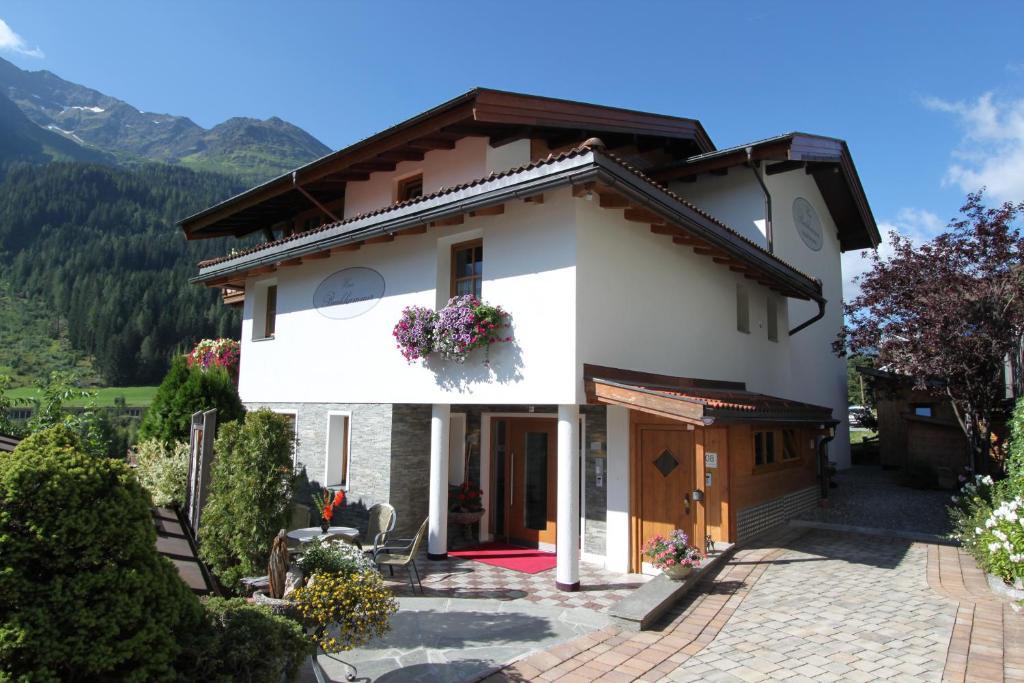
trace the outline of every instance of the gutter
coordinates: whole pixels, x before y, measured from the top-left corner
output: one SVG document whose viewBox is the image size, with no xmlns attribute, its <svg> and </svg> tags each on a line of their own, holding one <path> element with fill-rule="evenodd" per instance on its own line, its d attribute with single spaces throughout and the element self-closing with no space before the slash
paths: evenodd
<svg viewBox="0 0 1024 683">
<path fill-rule="evenodd" d="M 774 254 L 773 243 L 772 198 L 761 174 L 758 170 L 759 162 L 755 162 L 752 158 L 753 147 L 749 146 L 745 149 L 747 157 L 747 164 L 757 180 L 762 190 L 764 197 L 767 251 Z"/>
<path fill-rule="evenodd" d="M 788 331 L 788 335 L 793 336 L 799 332 L 813 324 L 825 316 L 827 300 L 821 297 L 812 297 L 819 307 L 818 313 L 794 328 Z"/>
<path fill-rule="evenodd" d="M 827 501 L 830 481 L 829 476 L 828 445 L 835 437 L 836 428 L 839 424 L 839 420 L 831 420 L 824 423 L 830 427 L 830 433 L 824 437 L 818 445 L 819 457 L 819 465 L 821 473 L 821 498 Z"/>
</svg>

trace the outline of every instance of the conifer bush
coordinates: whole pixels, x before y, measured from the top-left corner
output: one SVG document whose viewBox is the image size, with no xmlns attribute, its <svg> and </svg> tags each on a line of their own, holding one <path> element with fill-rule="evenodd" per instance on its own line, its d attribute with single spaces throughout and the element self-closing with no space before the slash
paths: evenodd
<svg viewBox="0 0 1024 683">
<path fill-rule="evenodd" d="M 137 464 L 136 473 L 142 486 L 148 491 L 154 504 L 158 506 L 174 506 L 180 509 L 184 507 L 188 483 L 189 451 L 188 443 L 176 442 L 167 447 L 157 439 L 150 439 L 140 443 L 137 448 L 136 457 Z"/>
<path fill-rule="evenodd" d="M 285 416 L 263 409 L 245 415 L 243 420 L 220 425 L 214 448 L 216 455 L 212 465 L 209 497 L 203 512 L 199 535 L 201 556 L 225 586 L 235 588 L 242 577 L 265 574 L 272 541 L 280 529 L 286 527 L 289 517 L 293 483 L 293 428 Z"/>
<path fill-rule="evenodd" d="M 194 413 L 211 409 L 218 409 L 217 420 L 219 424 L 238 419 L 245 413 L 235 384 L 228 372 L 222 368 L 215 367 L 204 370 L 198 367 L 189 367 L 186 356 L 177 356 L 173 361 L 140 425 L 139 435 L 141 439 L 155 438 L 166 444 L 189 440 L 191 419 Z"/>
<path fill-rule="evenodd" d="M 66 425 L 59 424 L 28 437 L 12 453 L 0 458 L 0 680 L 100 680 L 153 681 L 174 679 L 177 658 L 189 648 L 204 622 L 201 605 L 181 580 L 172 564 L 157 554 L 155 530 L 147 496 L 126 463 L 86 453 L 78 436 Z"/>
</svg>

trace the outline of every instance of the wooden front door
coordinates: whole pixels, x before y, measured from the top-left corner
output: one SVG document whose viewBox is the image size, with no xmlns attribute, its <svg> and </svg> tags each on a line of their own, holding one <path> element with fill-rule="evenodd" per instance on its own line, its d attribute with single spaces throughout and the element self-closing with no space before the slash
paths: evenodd
<svg viewBox="0 0 1024 683">
<path fill-rule="evenodd" d="M 657 534 L 666 536 L 674 529 L 681 529 L 689 535 L 691 544 L 701 547 L 700 539 L 694 539 L 697 504 L 693 501 L 695 457 L 695 432 L 684 427 L 637 424 L 635 428 L 634 473 L 634 515 L 633 564 L 635 572 L 640 570 L 642 548 L 648 539 Z"/>
<path fill-rule="evenodd" d="M 556 539 L 557 421 L 548 419 L 517 419 L 509 421 L 509 444 L 507 462 L 506 480 L 510 498 L 506 521 L 507 535 L 513 541 L 554 544 Z"/>
</svg>

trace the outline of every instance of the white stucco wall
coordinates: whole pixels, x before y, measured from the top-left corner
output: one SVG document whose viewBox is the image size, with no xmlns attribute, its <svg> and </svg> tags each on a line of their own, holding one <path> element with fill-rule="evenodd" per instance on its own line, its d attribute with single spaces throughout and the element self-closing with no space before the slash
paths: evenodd
<svg viewBox="0 0 1024 683">
<path fill-rule="evenodd" d="M 653 234 L 647 224 L 624 221 L 621 210 L 601 209 L 596 202 L 578 201 L 578 264 L 577 275 L 579 357 L 582 362 L 685 377 L 746 382 L 750 390 L 783 395 L 789 394 L 789 342 L 782 330 L 788 329 L 784 303 L 779 299 L 779 342 L 768 341 L 766 325 L 767 297 L 777 295 L 706 257 L 695 254 L 691 248 L 674 244 L 668 236 Z M 749 298 L 750 334 L 738 332 L 736 318 L 736 285 L 746 286 Z"/>
<path fill-rule="evenodd" d="M 836 438 L 830 446 L 830 458 L 843 468 L 850 464 L 848 409 L 845 360 L 834 355 L 830 347 L 842 325 L 842 279 L 839 242 L 835 225 L 812 177 L 799 170 L 764 177 L 772 198 L 774 254 L 799 270 L 822 280 L 823 294 L 827 301 L 825 317 L 789 339 L 789 376 L 779 394 L 785 397 L 831 407 L 835 419 L 840 420 Z M 726 176 L 701 175 L 696 183 L 672 183 L 672 190 L 765 246 L 763 195 L 751 171 L 745 168 L 732 168 Z M 795 197 L 803 197 L 811 203 L 822 222 L 823 242 L 821 250 L 816 252 L 806 246 L 797 232 L 792 213 L 792 204 Z M 817 313 L 817 304 L 788 299 L 790 326 L 794 327 Z"/>
<path fill-rule="evenodd" d="M 273 276 L 278 288 L 276 338 L 257 342 L 252 337 L 255 293 L 261 280 L 249 280 L 243 316 L 240 392 L 244 402 L 271 402 L 565 404 L 576 400 L 575 293 L 575 203 L 567 189 L 547 195 L 544 204 L 509 203 L 504 215 L 467 219 L 463 225 L 432 229 L 422 235 L 404 236 L 390 243 L 369 246 L 291 268 L 280 268 Z M 447 289 L 447 255 L 451 242 L 482 236 L 484 247 L 483 299 L 505 308 L 514 318 L 515 342 L 492 345 L 488 369 L 479 351 L 462 366 L 448 361 L 431 368 L 407 363 L 396 348 L 391 332 L 405 305 L 435 306 L 448 295 L 437 292 L 439 282 Z M 345 320 L 328 319 L 312 306 L 313 292 L 326 276 L 352 265 L 376 269 L 386 280 L 386 291 L 379 303 L 363 315 Z"/>
<path fill-rule="evenodd" d="M 490 146 L 486 137 L 468 137 L 458 140 L 453 150 L 434 150 L 427 152 L 422 161 L 404 161 L 397 164 L 395 171 L 371 173 L 369 180 L 348 182 L 346 187 L 344 216 L 348 218 L 388 206 L 395 200 L 396 185 L 399 180 L 422 172 L 423 178 L 423 193 L 429 194 L 446 187 L 451 187 L 484 177 L 493 172 L 498 172 L 529 163 L 529 140 L 521 140 L 496 148 Z"/>
</svg>

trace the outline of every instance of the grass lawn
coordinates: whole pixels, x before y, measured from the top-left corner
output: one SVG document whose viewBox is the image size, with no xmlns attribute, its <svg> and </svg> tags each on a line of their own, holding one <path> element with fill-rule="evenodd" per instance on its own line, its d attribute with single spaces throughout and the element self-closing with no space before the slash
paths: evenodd
<svg viewBox="0 0 1024 683">
<path fill-rule="evenodd" d="M 116 397 L 123 397 L 127 407 L 147 407 L 151 402 L 157 390 L 157 386 L 145 386 L 141 387 L 112 387 L 102 388 L 91 390 L 96 393 L 95 402 L 98 407 L 114 407 Z M 13 399 L 32 398 L 38 391 L 34 388 L 20 388 L 7 391 L 7 395 Z M 85 405 L 90 400 L 74 400 L 68 402 L 68 405 L 75 406 Z"/>
<path fill-rule="evenodd" d="M 877 437 L 877 433 L 869 430 L 850 430 L 850 441 L 851 445 L 860 443 L 866 440 L 874 439 Z"/>
</svg>

